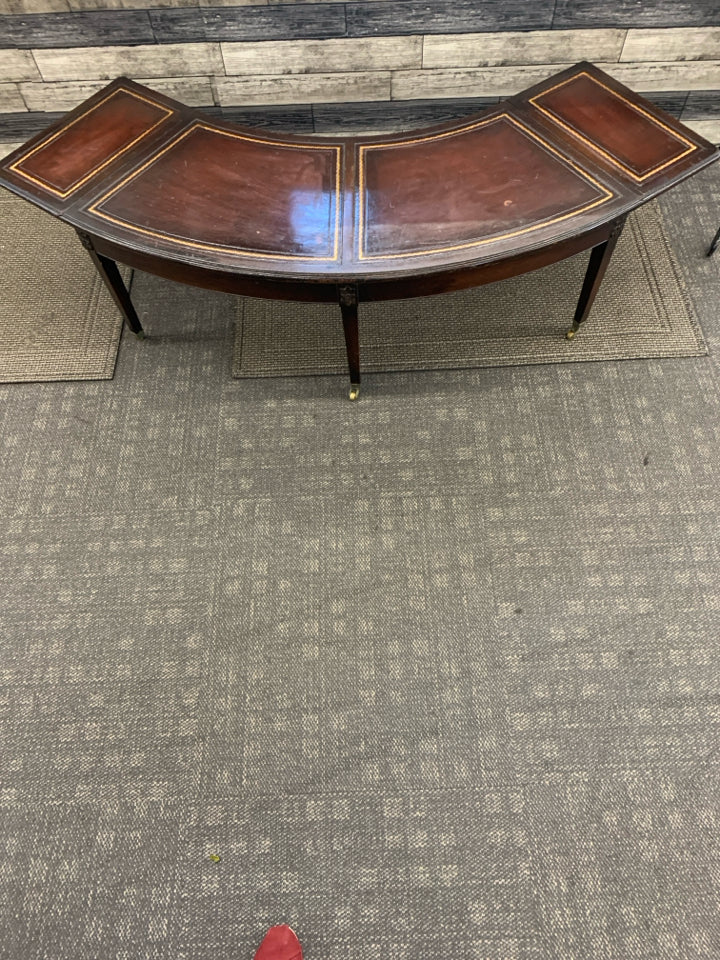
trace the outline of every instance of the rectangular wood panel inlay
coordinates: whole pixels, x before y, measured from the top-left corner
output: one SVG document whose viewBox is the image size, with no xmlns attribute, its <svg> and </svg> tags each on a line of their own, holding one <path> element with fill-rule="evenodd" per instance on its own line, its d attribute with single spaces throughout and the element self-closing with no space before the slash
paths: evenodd
<svg viewBox="0 0 720 960">
<path fill-rule="evenodd" d="M 473 247 L 531 232 L 588 211 L 612 198 L 612 192 L 574 162 L 513 117 L 503 114 L 448 132 L 384 144 L 360 146 L 359 223 L 359 259 L 413 257 Z M 428 235 L 436 238 L 436 245 L 428 246 Z"/>
<path fill-rule="evenodd" d="M 698 148 L 693 143 L 642 108 L 587 73 L 581 73 L 530 99 L 530 103 L 551 120 L 595 150 L 633 179 L 640 182 L 658 173 Z M 597 138 L 598 129 L 602 130 L 602 145 Z"/>
<path fill-rule="evenodd" d="M 194 123 L 87 209 L 94 215 L 121 227 L 197 250 L 216 250 L 238 256 L 259 256 L 285 260 L 300 258 L 335 261 L 339 255 L 341 146 L 333 144 L 295 144 Z M 261 221 L 248 214 L 258 208 L 266 212 Z M 183 197 L 182 204 L 167 202 L 175 195 Z M 286 186 L 282 192 L 277 189 L 278 182 Z"/>
<path fill-rule="evenodd" d="M 172 114 L 172 110 L 144 98 L 137 93 L 120 89 L 115 91 L 13 164 L 11 169 L 25 178 L 62 198 L 68 197 L 101 170 L 129 150 Z"/>
</svg>

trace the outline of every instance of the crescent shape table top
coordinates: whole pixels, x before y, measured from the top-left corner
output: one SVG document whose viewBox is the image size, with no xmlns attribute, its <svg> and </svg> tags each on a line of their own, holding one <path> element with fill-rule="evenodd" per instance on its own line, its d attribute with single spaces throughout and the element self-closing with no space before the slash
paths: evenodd
<svg viewBox="0 0 720 960">
<path fill-rule="evenodd" d="M 409 277 L 468 268 L 518 256 L 588 232 L 625 214 L 718 158 L 716 147 L 588 62 L 581 63 L 475 117 L 402 135 L 365 137 L 306 137 L 274 135 L 218 121 L 125 78 L 113 82 L 0 164 L 0 183 L 81 230 L 125 248 L 193 266 L 267 278 L 336 282 Z"/>
</svg>

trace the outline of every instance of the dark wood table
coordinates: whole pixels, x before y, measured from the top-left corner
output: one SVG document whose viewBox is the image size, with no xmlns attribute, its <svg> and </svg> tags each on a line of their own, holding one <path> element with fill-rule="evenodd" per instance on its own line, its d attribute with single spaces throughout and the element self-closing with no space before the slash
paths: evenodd
<svg viewBox="0 0 720 960">
<path fill-rule="evenodd" d="M 404 135 L 324 138 L 272 135 L 217 121 L 127 79 L 119 78 L 0 163 L 1 184 L 74 226 L 133 332 L 142 336 L 141 325 L 116 265 L 116 261 L 174 280 L 243 295 L 339 304 L 344 329 L 353 400 L 358 396 L 360 377 L 358 303 L 416 297 L 476 286 L 533 270 L 588 249 L 593 250 L 567 338 L 573 337 L 588 314 L 628 212 L 717 160 L 719 150 L 676 120 L 589 63 L 580 63 L 479 115 Z"/>
</svg>

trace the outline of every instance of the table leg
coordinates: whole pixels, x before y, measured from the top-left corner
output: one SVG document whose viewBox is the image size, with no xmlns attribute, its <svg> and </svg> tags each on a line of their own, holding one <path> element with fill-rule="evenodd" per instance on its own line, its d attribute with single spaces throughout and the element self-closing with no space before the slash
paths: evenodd
<svg viewBox="0 0 720 960">
<path fill-rule="evenodd" d="M 90 235 L 82 231 L 77 230 L 80 241 L 88 252 L 94 264 L 123 317 L 132 332 L 141 339 L 145 337 L 144 331 L 136 312 L 129 293 L 124 283 L 115 261 L 100 254 L 96 251 Z"/>
<path fill-rule="evenodd" d="M 720 242 L 720 227 L 714 237 L 708 250 L 706 255 L 709 257 L 714 253 L 717 247 Z"/>
<path fill-rule="evenodd" d="M 352 284 L 338 285 L 338 296 L 342 318 L 351 384 L 349 395 L 350 400 L 356 400 L 359 394 L 360 388 L 359 334 L 358 327 L 358 303 L 359 299 L 357 286 Z"/>
<path fill-rule="evenodd" d="M 566 332 L 566 338 L 572 341 L 581 324 L 587 318 L 608 266 L 615 247 L 623 228 L 625 217 L 614 224 L 608 240 L 596 246 L 592 249 L 585 277 L 571 328 Z"/>
</svg>

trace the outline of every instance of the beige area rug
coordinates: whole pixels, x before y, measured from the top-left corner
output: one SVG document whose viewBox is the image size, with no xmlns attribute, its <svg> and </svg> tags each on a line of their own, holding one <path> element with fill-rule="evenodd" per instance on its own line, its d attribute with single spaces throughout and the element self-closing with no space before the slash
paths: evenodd
<svg viewBox="0 0 720 960">
<path fill-rule="evenodd" d="M 650 203 L 629 217 L 592 311 L 574 341 L 563 338 L 573 316 L 588 259 L 587 253 L 517 278 L 465 291 L 419 299 L 360 305 L 361 368 L 365 371 L 391 371 L 636 358 L 698 356 L 708 353 L 704 339 L 687 297 L 677 262 L 670 247 L 658 204 Z M 339 307 L 243 298 L 239 301 L 233 362 L 234 377 L 340 373 L 347 371 Z"/>
<path fill-rule="evenodd" d="M 122 327 L 122 318 L 74 231 L 46 213 L 4 190 L 0 191 L 0 382 L 22 382 L 111 379 L 113 375 Z"/>
</svg>

